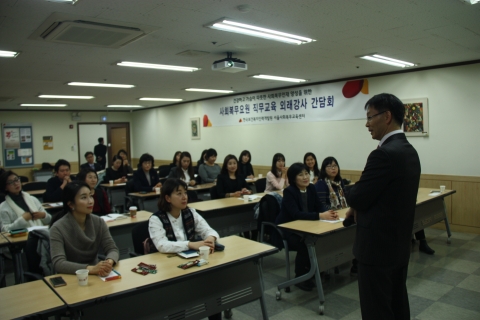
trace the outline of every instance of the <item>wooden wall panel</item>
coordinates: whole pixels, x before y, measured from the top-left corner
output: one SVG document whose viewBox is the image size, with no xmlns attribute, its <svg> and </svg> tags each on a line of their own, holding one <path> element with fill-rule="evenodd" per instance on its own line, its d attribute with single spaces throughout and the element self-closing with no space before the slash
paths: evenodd
<svg viewBox="0 0 480 320">
<path fill-rule="evenodd" d="M 456 181 L 452 182 L 452 187 L 458 192 L 453 195 L 453 203 L 452 207 L 454 214 L 451 220 L 453 224 L 456 224 L 465 226 L 480 227 L 480 183 Z"/>
</svg>

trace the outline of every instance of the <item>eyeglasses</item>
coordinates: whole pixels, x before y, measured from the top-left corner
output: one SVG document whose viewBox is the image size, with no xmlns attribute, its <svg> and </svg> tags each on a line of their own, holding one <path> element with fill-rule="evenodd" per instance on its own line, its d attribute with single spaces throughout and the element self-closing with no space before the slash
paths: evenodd
<svg viewBox="0 0 480 320">
<path fill-rule="evenodd" d="M 385 110 L 385 111 L 380 112 L 371 116 L 367 117 L 367 121 L 368 123 L 372 121 L 371 120 L 375 117 L 388 111 L 389 110 Z"/>
<path fill-rule="evenodd" d="M 9 181 L 8 180 L 6 184 L 8 185 L 12 185 L 21 181 L 19 178 L 15 178 L 14 180 Z"/>
<path fill-rule="evenodd" d="M 333 165 L 332 167 L 332 165 L 328 165 L 327 167 L 326 165 L 326 168 L 331 169 L 336 169 L 339 167 L 337 165 Z"/>
</svg>

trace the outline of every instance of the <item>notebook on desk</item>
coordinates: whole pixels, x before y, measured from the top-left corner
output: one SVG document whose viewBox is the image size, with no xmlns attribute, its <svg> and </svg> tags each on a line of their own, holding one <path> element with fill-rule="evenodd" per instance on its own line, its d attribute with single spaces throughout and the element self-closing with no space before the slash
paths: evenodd
<svg viewBox="0 0 480 320">
<path fill-rule="evenodd" d="M 177 255 L 187 259 L 192 258 L 200 256 L 199 255 L 198 251 L 194 250 L 188 250 L 177 253 Z"/>
</svg>

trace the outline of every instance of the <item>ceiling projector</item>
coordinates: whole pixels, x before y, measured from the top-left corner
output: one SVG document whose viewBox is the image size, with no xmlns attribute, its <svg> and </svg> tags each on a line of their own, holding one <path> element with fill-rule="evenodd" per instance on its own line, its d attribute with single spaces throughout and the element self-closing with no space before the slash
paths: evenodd
<svg viewBox="0 0 480 320">
<path fill-rule="evenodd" d="M 235 73 L 248 70 L 246 62 L 238 59 L 236 58 L 232 58 L 232 54 L 231 52 L 227 52 L 227 58 L 225 58 L 221 60 L 215 61 L 212 65 L 212 70 L 215 71 L 219 71 L 231 73 Z"/>
</svg>

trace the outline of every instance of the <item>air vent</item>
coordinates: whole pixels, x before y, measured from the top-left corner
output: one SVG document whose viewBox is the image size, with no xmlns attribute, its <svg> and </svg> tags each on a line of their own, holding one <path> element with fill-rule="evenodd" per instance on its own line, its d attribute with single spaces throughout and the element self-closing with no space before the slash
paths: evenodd
<svg viewBox="0 0 480 320">
<path fill-rule="evenodd" d="M 56 22 L 50 25 L 51 26 L 40 35 L 44 40 L 52 42 L 60 43 L 81 45 L 111 48 L 119 48 L 127 44 L 144 36 L 145 34 L 141 29 L 130 27 L 99 23 L 81 20 L 76 20 L 74 21 L 68 21 Z"/>
</svg>

